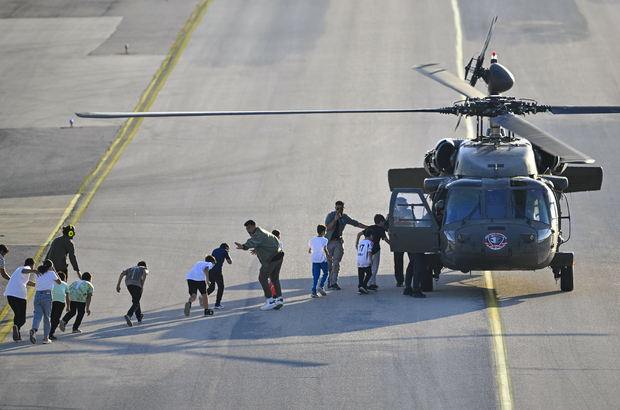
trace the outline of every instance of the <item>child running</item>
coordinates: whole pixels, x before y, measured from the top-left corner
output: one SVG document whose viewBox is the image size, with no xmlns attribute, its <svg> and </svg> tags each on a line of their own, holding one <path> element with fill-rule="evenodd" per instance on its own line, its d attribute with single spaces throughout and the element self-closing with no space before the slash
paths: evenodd
<svg viewBox="0 0 620 410">
<path fill-rule="evenodd" d="M 210 283 L 208 279 L 209 277 L 209 270 L 213 268 L 214 264 L 216 263 L 216 259 L 211 255 L 206 255 L 204 262 L 199 262 L 190 270 L 186 276 L 190 296 L 188 300 L 185 304 L 184 312 L 185 316 L 189 316 L 192 302 L 196 300 L 198 291 L 201 295 L 204 308 L 204 316 L 213 315 L 213 310 L 209 308 L 208 296 L 207 291 L 207 287 Z"/>
<path fill-rule="evenodd" d="M 372 263 L 373 233 L 371 229 L 366 229 L 364 232 L 365 239 L 360 242 L 358 246 L 357 259 L 359 284 L 358 289 L 358 294 L 367 294 L 369 293 L 367 285 L 372 275 Z"/>
<path fill-rule="evenodd" d="M 325 237 L 326 230 L 326 226 L 320 223 L 317 227 L 317 233 L 318 235 L 309 241 L 309 253 L 311 254 L 313 281 L 311 296 L 313 298 L 318 298 L 317 290 L 323 297 L 327 295 L 324 290 L 324 286 L 328 276 L 328 265 L 327 261 L 331 259 L 326 248 L 328 241 Z M 319 286 L 317 286 L 322 269 L 323 273 Z"/>
</svg>

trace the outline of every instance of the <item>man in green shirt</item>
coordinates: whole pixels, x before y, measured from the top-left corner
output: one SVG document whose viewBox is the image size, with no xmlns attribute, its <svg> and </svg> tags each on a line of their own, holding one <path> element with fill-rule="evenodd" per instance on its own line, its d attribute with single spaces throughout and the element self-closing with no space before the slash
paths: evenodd
<svg viewBox="0 0 620 410">
<path fill-rule="evenodd" d="M 264 291 L 266 302 L 261 308 L 262 310 L 279 309 L 284 305 L 279 279 L 279 275 L 284 255 L 277 239 L 274 235 L 263 229 L 257 226 L 253 220 L 248 220 L 244 225 L 248 233 L 251 237 L 247 242 L 243 244 L 235 242 L 237 249 L 245 250 L 254 249 L 261 264 L 258 279 Z M 275 295 L 272 294 L 268 279 L 270 278 L 275 290 Z"/>
</svg>

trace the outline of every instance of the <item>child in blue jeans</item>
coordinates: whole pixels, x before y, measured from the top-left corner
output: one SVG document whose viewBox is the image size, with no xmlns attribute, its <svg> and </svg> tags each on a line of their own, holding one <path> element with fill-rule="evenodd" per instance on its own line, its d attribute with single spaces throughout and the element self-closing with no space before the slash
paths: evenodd
<svg viewBox="0 0 620 410">
<path fill-rule="evenodd" d="M 318 298 L 317 290 L 323 297 L 327 295 L 323 288 L 328 276 L 328 261 L 332 259 L 326 248 L 328 241 L 325 237 L 326 231 L 326 226 L 320 223 L 317 227 L 317 236 L 310 240 L 309 244 L 312 264 L 313 282 L 311 297 Z M 321 270 L 323 271 L 323 275 L 321 278 L 320 285 L 317 287 Z"/>
</svg>

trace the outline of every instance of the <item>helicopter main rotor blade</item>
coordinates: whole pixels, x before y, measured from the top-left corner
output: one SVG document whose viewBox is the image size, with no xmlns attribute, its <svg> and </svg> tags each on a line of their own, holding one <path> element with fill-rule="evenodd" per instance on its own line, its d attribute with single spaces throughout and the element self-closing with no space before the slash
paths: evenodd
<svg viewBox="0 0 620 410">
<path fill-rule="evenodd" d="M 475 69 L 469 84 L 473 87 L 475 86 L 478 78 L 482 76 L 481 70 L 483 71 L 482 65 L 483 65 L 487 48 L 491 38 L 494 27 L 499 16 L 495 16 L 491 23 L 490 29 L 489 30 L 487 36 L 477 60 Z"/>
<path fill-rule="evenodd" d="M 485 94 L 471 86 L 435 63 L 412 67 L 413 69 L 430 78 L 464 95 L 468 98 L 486 98 Z"/>
<path fill-rule="evenodd" d="M 620 106 L 549 106 L 548 110 L 555 114 L 605 114 L 620 113 Z"/>
<path fill-rule="evenodd" d="M 432 108 L 428 109 L 372 109 L 350 110 L 295 110 L 273 111 L 191 111 L 169 112 L 84 112 L 76 113 L 77 116 L 83 118 L 98 118 L 102 119 L 121 118 L 152 117 L 180 117 L 203 116 L 241 116 L 264 115 L 292 115 L 315 114 L 362 114 L 375 113 L 379 114 L 384 113 L 411 113 L 420 112 L 443 113 L 452 113 L 452 108 Z"/>
<path fill-rule="evenodd" d="M 528 140 L 533 144 L 552 155 L 558 156 L 563 163 L 593 163 L 594 159 L 591 158 L 572 147 L 533 125 L 521 118 L 512 114 L 504 114 L 496 117 L 490 118 L 490 121 L 513 132 L 518 135 Z"/>
</svg>

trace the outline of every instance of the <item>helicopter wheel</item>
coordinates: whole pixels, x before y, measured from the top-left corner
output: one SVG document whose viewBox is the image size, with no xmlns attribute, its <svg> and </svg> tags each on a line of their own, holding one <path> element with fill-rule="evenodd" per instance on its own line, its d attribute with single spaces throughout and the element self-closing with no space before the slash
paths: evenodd
<svg viewBox="0 0 620 410">
<path fill-rule="evenodd" d="M 423 270 L 420 286 L 421 291 L 424 292 L 429 292 L 433 291 L 434 284 L 433 283 L 434 279 L 433 275 L 433 271 L 430 267 L 425 267 L 424 272 Z"/>
<path fill-rule="evenodd" d="M 561 290 L 566 292 L 574 290 L 573 271 L 573 265 L 571 265 L 561 269 L 560 282 L 560 286 Z"/>
</svg>

